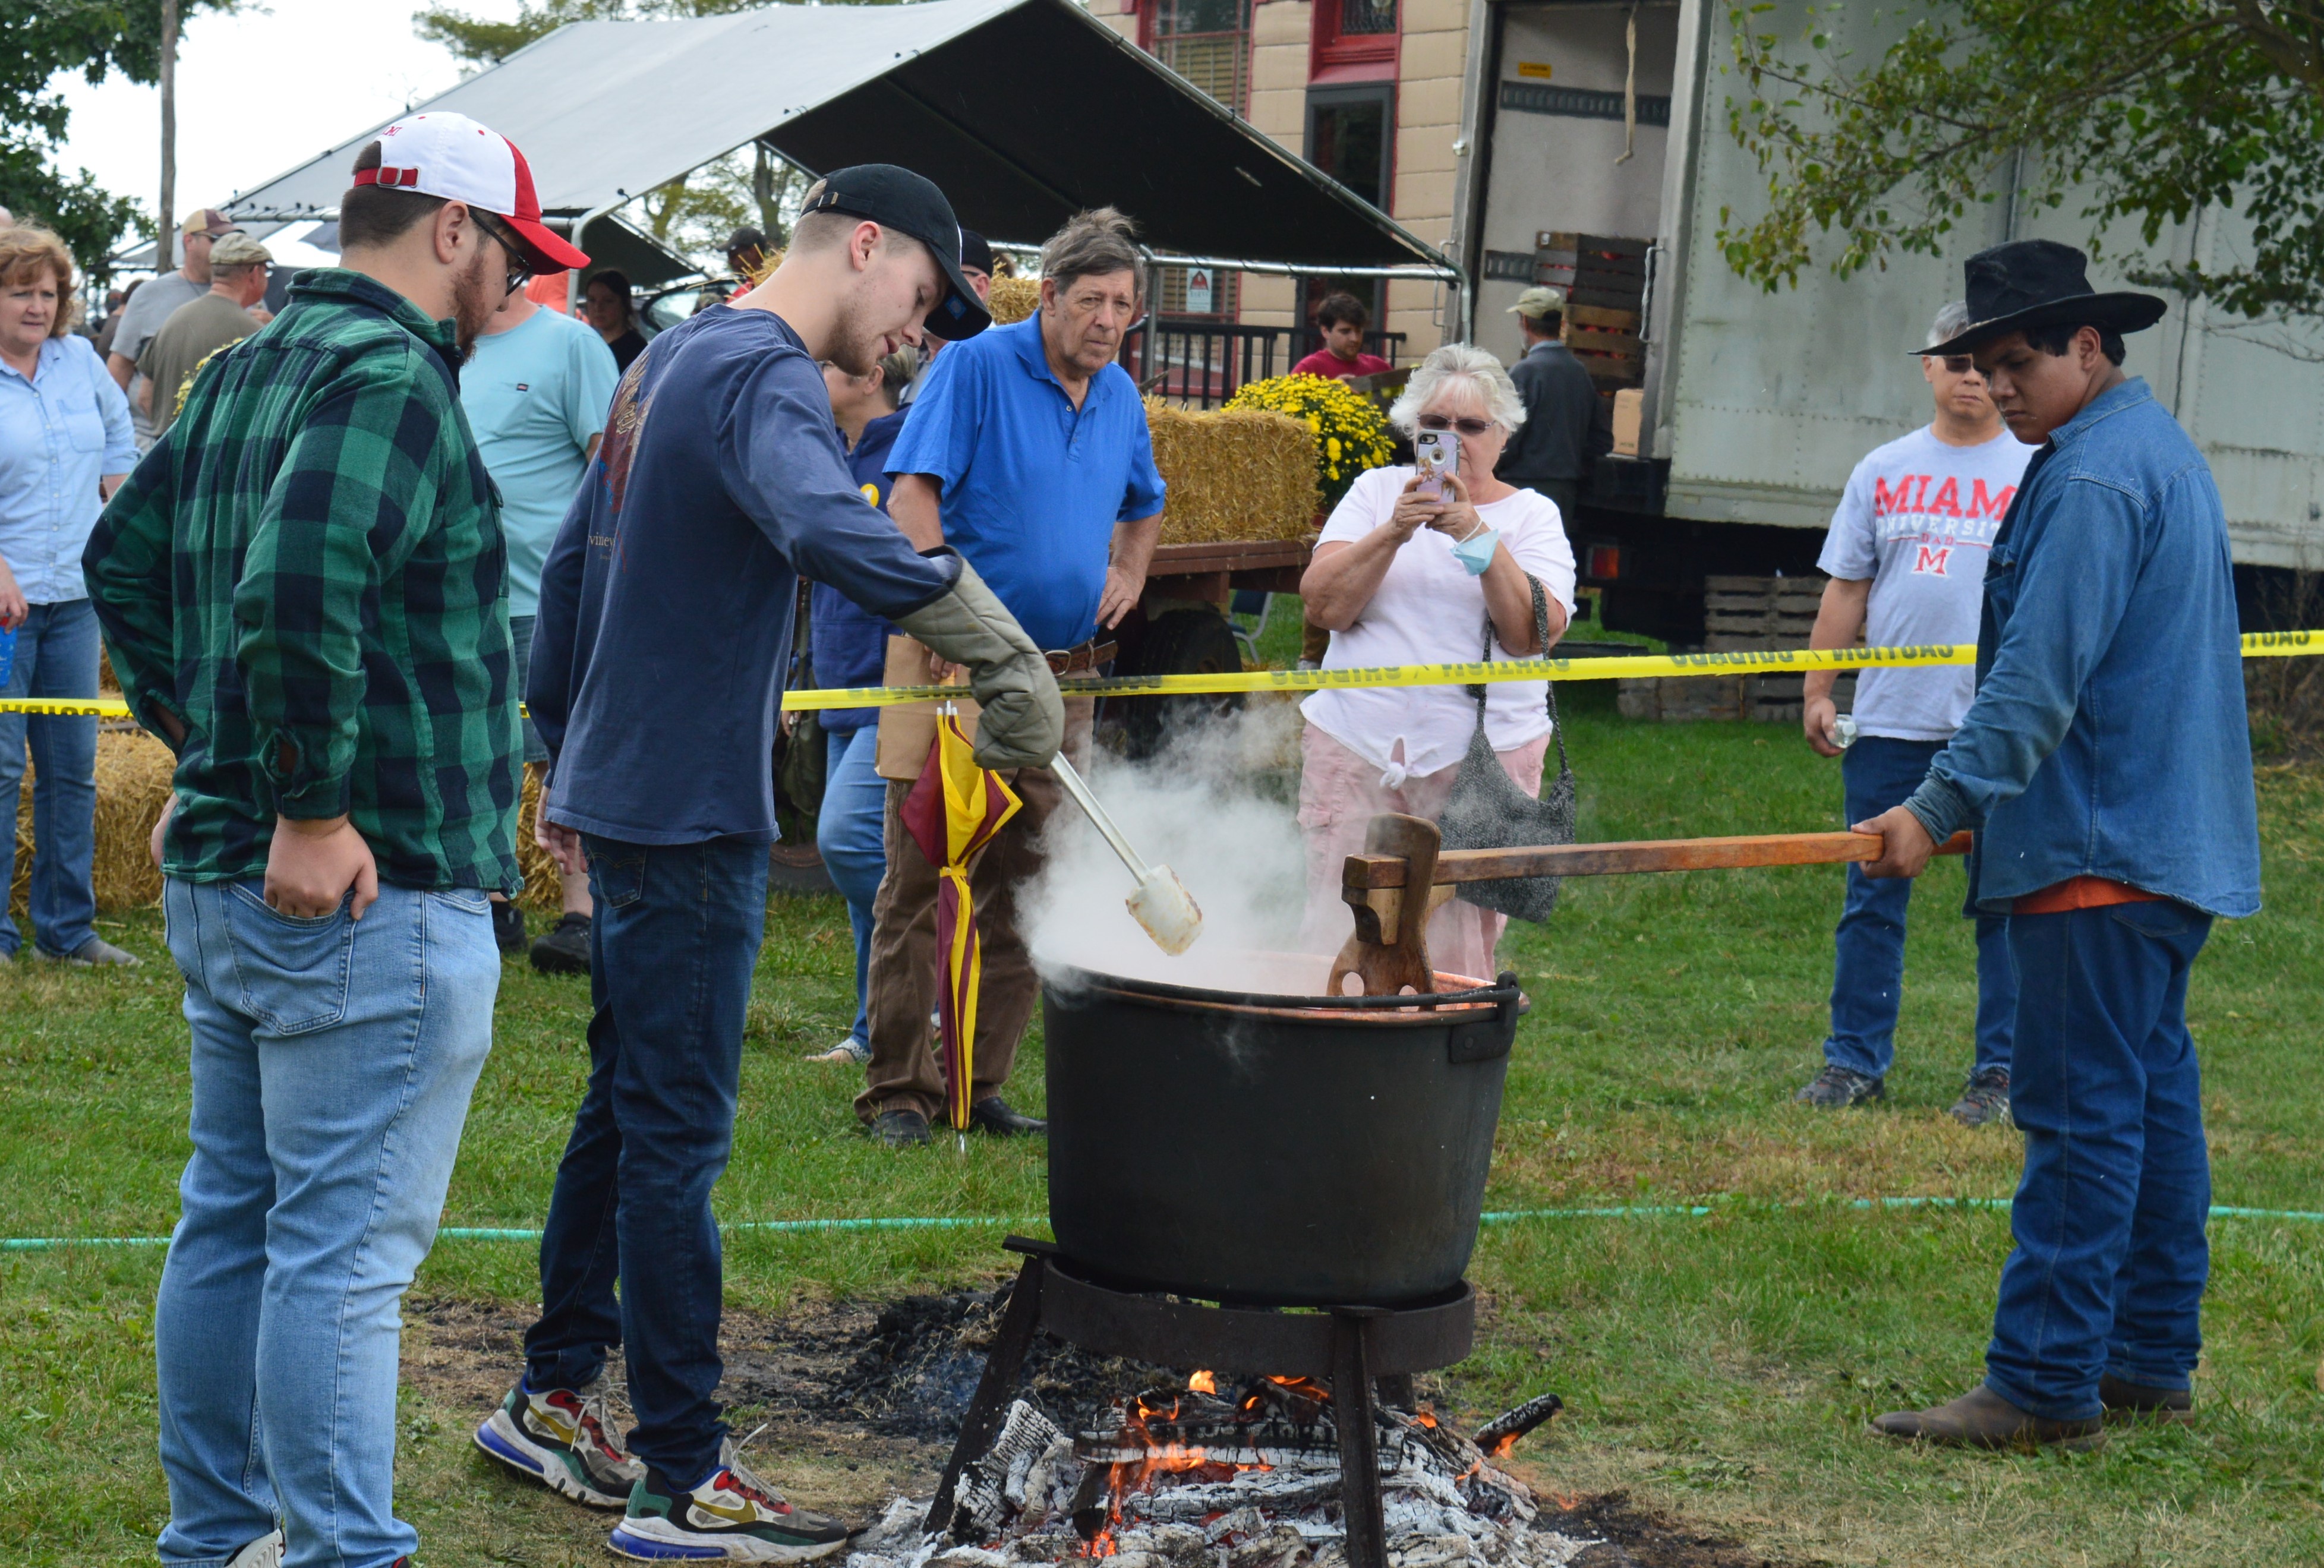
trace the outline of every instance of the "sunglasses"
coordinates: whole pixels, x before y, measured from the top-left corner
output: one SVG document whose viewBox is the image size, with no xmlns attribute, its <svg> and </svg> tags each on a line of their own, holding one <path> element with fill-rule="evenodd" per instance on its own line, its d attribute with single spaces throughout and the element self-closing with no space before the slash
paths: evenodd
<svg viewBox="0 0 2324 1568">
<path fill-rule="evenodd" d="M 1416 421 L 1420 429 L 1434 432 L 1454 430 L 1471 438 L 1481 438 L 1496 428 L 1493 421 L 1479 418 L 1466 417 L 1455 419 L 1439 415 L 1421 415 Z"/>
<path fill-rule="evenodd" d="M 479 230 L 493 238 L 502 247 L 507 259 L 506 286 L 504 295 L 515 294 L 533 277 L 533 270 L 525 258 L 528 254 L 510 229 L 497 218 L 471 207 L 470 214 Z"/>
<path fill-rule="evenodd" d="M 1944 370 L 1951 374 L 1964 374 L 1973 373 L 1976 367 L 1972 357 L 1968 355 L 1945 355 L 1941 358 Z"/>
</svg>

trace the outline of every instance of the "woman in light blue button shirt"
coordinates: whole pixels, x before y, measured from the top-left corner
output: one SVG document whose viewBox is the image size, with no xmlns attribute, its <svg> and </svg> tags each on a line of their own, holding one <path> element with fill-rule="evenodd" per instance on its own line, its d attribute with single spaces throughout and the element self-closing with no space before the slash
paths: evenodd
<svg viewBox="0 0 2324 1568">
<path fill-rule="evenodd" d="M 101 641 L 82 575 L 81 556 L 106 499 L 121 484 L 136 460 L 128 402 L 88 340 L 68 330 L 73 262 L 60 239 L 47 229 L 29 226 L 0 230 L 0 642 L 14 641 L 4 696 L 95 696 Z M 34 941 L 44 956 L 84 964 L 136 962 L 95 935 L 93 890 L 96 718 L 0 713 L 0 889 L 6 889 L 14 871 L 15 812 L 29 739 L 34 770 L 35 851 L 29 898 Z M 12 963 L 22 938 L 0 896 L 0 964 Z"/>
</svg>

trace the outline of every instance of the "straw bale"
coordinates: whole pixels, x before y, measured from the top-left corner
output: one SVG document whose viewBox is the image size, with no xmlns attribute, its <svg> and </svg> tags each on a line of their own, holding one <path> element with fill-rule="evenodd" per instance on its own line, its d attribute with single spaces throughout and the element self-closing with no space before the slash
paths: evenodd
<svg viewBox="0 0 2324 1568">
<path fill-rule="evenodd" d="M 1314 438 L 1305 425 L 1283 413 L 1256 409 L 1192 412 L 1148 398 L 1147 410 L 1156 462 L 1169 487 L 1160 535 L 1162 543 L 1304 539 L 1312 530 L 1319 504 Z"/>
<path fill-rule="evenodd" d="M 560 884 L 555 864 L 535 841 L 534 834 L 540 798 L 540 771 L 538 765 L 528 764 L 524 770 L 517 830 L 517 857 L 526 886 L 516 900 L 521 909 L 538 914 L 556 915 L 561 909 Z"/>
<path fill-rule="evenodd" d="M 96 842 L 92 881 L 97 908 L 109 911 L 150 905 L 160 899 L 161 877 L 152 864 L 149 847 L 151 830 L 170 795 L 174 760 L 166 747 L 143 732 L 99 733 L 96 768 Z M 17 854 L 9 901 L 21 924 L 24 918 L 33 847 L 32 767 L 27 767 L 16 814 Z"/>
<path fill-rule="evenodd" d="M 162 882 L 149 856 L 151 828 L 169 797 L 174 761 L 164 745 L 143 733 L 107 733 L 99 735 L 97 765 L 96 846 L 93 880 L 97 907 L 107 911 L 152 905 L 160 899 Z M 527 768 L 519 823 L 518 857 L 527 884 L 520 904 L 536 913 L 553 914 L 561 907 L 555 865 L 532 840 L 540 793 L 537 770 Z M 17 856 L 9 901 L 21 924 L 24 918 L 32 852 L 32 770 L 28 765 L 17 814 Z"/>
<path fill-rule="evenodd" d="M 994 277 L 991 281 L 988 309 L 994 325 L 1009 325 L 1021 321 L 1036 313 L 1039 307 L 1039 281 L 1034 278 Z"/>
</svg>

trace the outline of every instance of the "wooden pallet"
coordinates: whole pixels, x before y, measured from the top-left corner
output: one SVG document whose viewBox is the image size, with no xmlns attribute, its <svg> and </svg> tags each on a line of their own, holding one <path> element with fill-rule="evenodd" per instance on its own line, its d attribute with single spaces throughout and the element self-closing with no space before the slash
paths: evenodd
<svg viewBox="0 0 2324 1568">
<path fill-rule="evenodd" d="M 1806 648 L 1821 604 L 1824 578 L 1712 576 L 1706 578 L 1706 651 L 1738 652 Z M 1721 719 L 1796 724 L 1803 712 L 1803 673 L 1779 673 L 1729 677 L 1674 678 L 1621 683 L 1630 692 L 1617 695 L 1622 712 L 1631 716 L 1672 720 Z M 1840 712 L 1852 711 L 1856 675 L 1842 673 L 1835 682 L 1834 698 Z M 1680 689 L 1692 687 L 1706 688 L 1696 693 Z"/>
</svg>

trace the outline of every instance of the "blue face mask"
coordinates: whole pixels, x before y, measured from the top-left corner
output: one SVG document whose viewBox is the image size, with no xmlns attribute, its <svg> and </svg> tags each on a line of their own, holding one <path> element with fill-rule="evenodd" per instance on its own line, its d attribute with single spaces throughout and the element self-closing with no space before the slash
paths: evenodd
<svg viewBox="0 0 2324 1568">
<path fill-rule="evenodd" d="M 1490 529 L 1482 529 L 1471 538 L 1453 543 L 1451 552 L 1471 576 L 1480 576 L 1488 569 L 1494 557 L 1499 541 L 1497 532 Z"/>
</svg>

